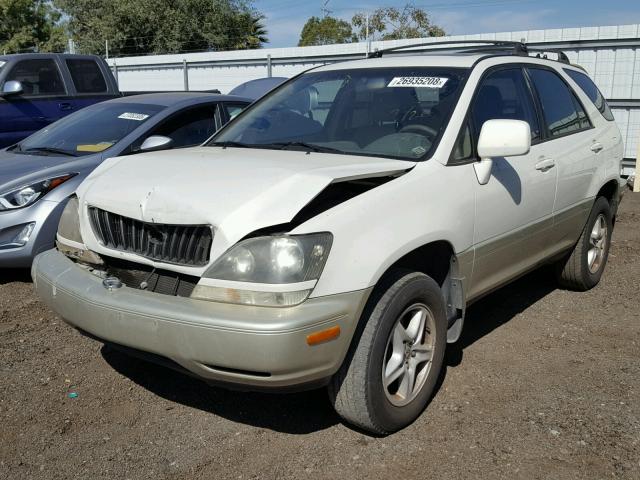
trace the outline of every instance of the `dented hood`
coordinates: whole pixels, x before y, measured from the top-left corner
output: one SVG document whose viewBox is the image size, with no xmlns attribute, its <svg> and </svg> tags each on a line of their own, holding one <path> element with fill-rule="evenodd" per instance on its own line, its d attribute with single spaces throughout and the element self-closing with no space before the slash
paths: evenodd
<svg viewBox="0 0 640 480">
<path fill-rule="evenodd" d="M 295 151 L 209 147 L 135 155 L 107 162 L 79 188 L 78 193 L 83 202 L 118 214 L 148 222 L 174 224 L 209 224 L 214 226 L 218 242 L 221 235 L 225 237 L 225 244 L 231 244 L 253 231 L 265 227 L 289 222 L 296 214 L 328 185 L 334 182 L 400 173 L 415 166 L 413 162 L 369 157 Z"/>
</svg>

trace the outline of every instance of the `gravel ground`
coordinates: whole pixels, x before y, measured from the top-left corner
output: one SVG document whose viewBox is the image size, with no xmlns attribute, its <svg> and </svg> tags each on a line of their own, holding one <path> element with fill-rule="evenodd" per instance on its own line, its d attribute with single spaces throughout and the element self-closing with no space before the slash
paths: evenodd
<svg viewBox="0 0 640 480">
<path fill-rule="evenodd" d="M 225 391 L 168 370 L 130 358 L 83 337 L 62 322 L 34 296 L 27 272 L 0 272 L 0 479 L 110 479 L 399 478 L 468 478 L 543 479 L 640 478 L 640 290 L 640 195 L 628 193 L 621 207 L 608 268 L 599 287 L 585 294 L 557 290 L 548 271 L 538 271 L 471 306 L 463 339 L 448 350 L 446 370 L 439 391 L 423 415 L 412 426 L 385 438 L 370 437 L 343 424 L 331 409 L 324 391 L 284 395 L 249 394 Z"/>
</svg>

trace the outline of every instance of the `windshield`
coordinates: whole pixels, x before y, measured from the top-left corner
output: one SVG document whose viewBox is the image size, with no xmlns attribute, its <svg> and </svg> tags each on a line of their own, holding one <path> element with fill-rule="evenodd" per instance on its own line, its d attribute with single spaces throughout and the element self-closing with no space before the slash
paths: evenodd
<svg viewBox="0 0 640 480">
<path fill-rule="evenodd" d="M 212 139 L 207 145 L 218 145 L 261 148 L 301 149 L 361 155 L 390 157 L 414 161 L 426 158 L 434 151 L 459 96 L 467 70 L 461 69 L 426 67 L 404 67 L 398 68 L 354 69 L 307 73 L 284 85 L 248 109 Z"/>
<path fill-rule="evenodd" d="M 117 102 L 100 104 L 81 110 L 58 121 L 35 133 L 20 143 L 14 151 L 18 153 L 58 153 L 76 156 L 82 156 L 104 151 L 112 146 L 166 107 L 156 105 Z"/>
</svg>

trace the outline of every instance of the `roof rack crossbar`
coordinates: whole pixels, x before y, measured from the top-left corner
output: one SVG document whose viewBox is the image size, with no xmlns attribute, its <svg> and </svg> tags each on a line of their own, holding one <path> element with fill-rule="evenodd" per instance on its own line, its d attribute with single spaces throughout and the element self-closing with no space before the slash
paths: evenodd
<svg viewBox="0 0 640 480">
<path fill-rule="evenodd" d="M 461 50 L 474 49 L 478 50 L 483 49 L 492 49 L 511 50 L 514 54 L 521 55 L 528 55 L 528 50 L 526 44 L 519 42 L 495 40 L 461 40 L 457 41 L 451 41 L 429 42 L 392 47 L 380 50 L 369 53 L 368 58 L 380 58 L 384 54 L 406 49 L 433 47 L 438 47 L 447 46 L 443 48 L 428 49 L 430 51 L 458 49 Z M 478 47 L 484 45 L 488 47 Z"/>
<path fill-rule="evenodd" d="M 531 53 L 535 53 L 537 58 L 548 59 L 546 54 L 551 53 L 556 54 L 559 62 L 570 65 L 571 63 L 568 57 L 562 50 L 556 49 L 547 49 L 539 47 L 530 47 L 526 43 L 522 42 L 495 40 L 458 40 L 456 41 L 440 41 L 419 43 L 387 48 L 369 53 L 368 58 L 381 58 L 385 53 L 389 53 L 418 48 L 426 49 L 427 52 L 449 51 L 454 50 L 463 53 L 504 52 L 512 55 L 527 56 Z"/>
</svg>

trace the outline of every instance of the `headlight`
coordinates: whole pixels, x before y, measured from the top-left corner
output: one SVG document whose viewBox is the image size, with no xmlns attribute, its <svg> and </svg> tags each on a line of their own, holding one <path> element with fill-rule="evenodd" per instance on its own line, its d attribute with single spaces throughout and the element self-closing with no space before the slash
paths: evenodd
<svg viewBox="0 0 640 480">
<path fill-rule="evenodd" d="M 58 239 L 67 240 L 78 243 L 82 243 L 82 238 L 80 233 L 79 218 L 79 203 L 78 198 L 74 195 L 69 199 L 61 216 L 58 227 L 57 235 Z"/>
<path fill-rule="evenodd" d="M 56 237 L 56 245 L 59 251 L 68 257 L 92 265 L 100 265 L 104 262 L 98 255 L 88 249 L 84 243 L 80 232 L 79 211 L 79 202 L 77 197 L 74 196 L 69 199 L 61 216 Z"/>
<path fill-rule="evenodd" d="M 228 251 L 209 268 L 192 294 L 193 298 L 224 302 L 269 306 L 292 306 L 303 302 L 311 292 L 325 265 L 331 246 L 333 237 L 329 232 L 304 235 L 281 235 L 252 238 L 239 243 Z"/>
<path fill-rule="evenodd" d="M 73 173 L 49 178 L 6 192 L 0 194 L 0 211 L 11 210 L 26 207 L 32 204 L 49 192 L 63 183 L 75 176 L 77 174 Z"/>
</svg>

